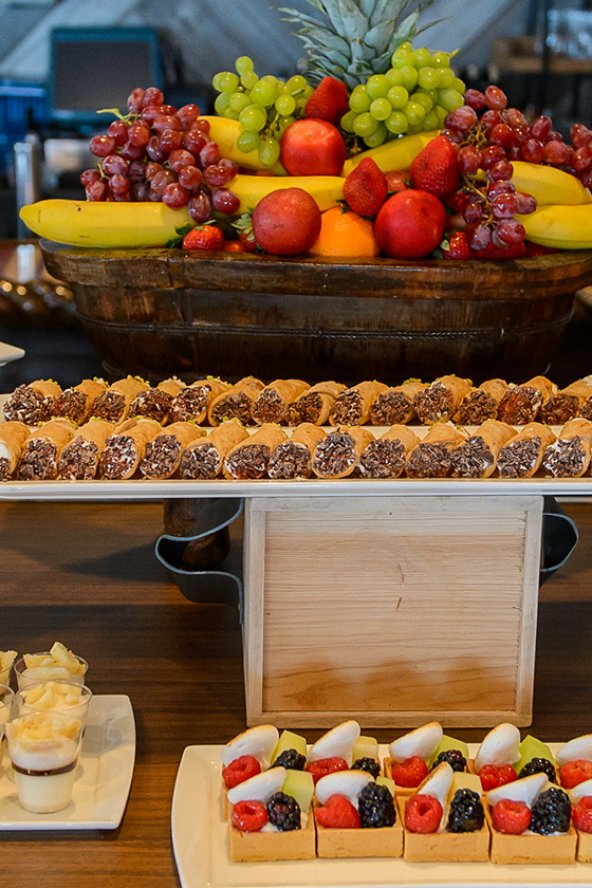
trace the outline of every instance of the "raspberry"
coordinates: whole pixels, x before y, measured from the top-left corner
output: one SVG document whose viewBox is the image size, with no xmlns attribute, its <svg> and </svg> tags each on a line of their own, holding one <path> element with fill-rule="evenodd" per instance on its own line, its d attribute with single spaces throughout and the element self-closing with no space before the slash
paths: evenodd
<svg viewBox="0 0 592 888">
<path fill-rule="evenodd" d="M 574 760 L 563 765 L 560 769 L 559 773 L 561 785 L 565 788 L 570 789 L 587 779 L 592 778 L 592 762 L 585 760 Z"/>
<path fill-rule="evenodd" d="M 320 825 L 326 828 L 336 828 L 347 829 L 360 827 L 360 816 L 357 810 L 345 796 L 339 794 L 335 794 L 329 797 L 325 805 L 317 808 L 315 812 L 315 818 Z"/>
<path fill-rule="evenodd" d="M 582 832 L 588 833 L 592 833 L 592 796 L 586 796 L 581 798 L 573 808 L 572 815 L 573 822 L 575 827 Z"/>
<path fill-rule="evenodd" d="M 531 818 L 531 812 L 528 806 L 523 802 L 515 801 L 507 799 L 502 799 L 495 804 L 491 810 L 492 821 L 495 828 L 498 832 L 510 834 L 521 834 L 529 827 Z"/>
<path fill-rule="evenodd" d="M 340 757 L 330 757 L 308 763 L 304 769 L 313 774 L 313 781 L 315 785 L 321 777 L 334 772 L 348 769 L 348 765 L 346 760 Z"/>
<path fill-rule="evenodd" d="M 248 755 L 243 755 L 233 761 L 222 770 L 222 777 L 227 790 L 260 773 L 261 769 L 260 764 L 255 757 Z"/>
<path fill-rule="evenodd" d="M 391 768 L 391 775 L 396 784 L 401 787 L 413 788 L 419 785 L 429 772 L 426 764 L 423 759 L 418 756 L 413 756 L 401 762 L 392 763 Z"/>
<path fill-rule="evenodd" d="M 479 774 L 483 791 L 488 791 L 499 786 L 505 785 L 517 779 L 517 775 L 515 769 L 510 765 L 496 766 L 498 765 L 489 764 L 482 767 Z"/>
<path fill-rule="evenodd" d="M 413 795 L 408 801 L 405 808 L 405 827 L 411 832 L 425 834 L 433 833 L 438 830 L 443 814 L 442 804 L 435 797 L 425 794 L 420 794 Z"/>
<path fill-rule="evenodd" d="M 252 832 L 259 831 L 264 826 L 268 819 L 267 813 L 264 805 L 257 801 L 240 801 L 233 806 L 232 813 L 232 825 L 242 832 Z"/>
</svg>

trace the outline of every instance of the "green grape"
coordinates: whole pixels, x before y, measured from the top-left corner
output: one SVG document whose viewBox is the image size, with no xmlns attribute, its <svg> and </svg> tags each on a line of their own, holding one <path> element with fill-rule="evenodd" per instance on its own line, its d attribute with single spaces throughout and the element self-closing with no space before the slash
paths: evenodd
<svg viewBox="0 0 592 888">
<path fill-rule="evenodd" d="M 239 134 L 236 143 L 237 148 L 242 151 L 247 153 L 257 148 L 260 140 L 259 133 L 254 131 L 244 131 Z"/>
<path fill-rule="evenodd" d="M 290 124 L 294 122 L 296 118 L 292 116 L 280 116 L 277 120 L 274 127 L 274 131 L 276 135 L 276 138 L 281 138 L 285 130 Z"/>
<path fill-rule="evenodd" d="M 226 112 L 229 106 L 229 93 L 220 93 L 216 98 L 214 102 L 214 108 L 216 112 L 219 116 L 226 116 Z"/>
<path fill-rule="evenodd" d="M 440 68 L 449 68 L 450 62 L 450 54 L 444 51 L 437 51 L 432 54 L 432 63 L 435 67 Z"/>
<path fill-rule="evenodd" d="M 278 96 L 275 102 L 275 107 L 279 115 L 286 117 L 292 114 L 296 108 L 296 102 L 293 96 L 287 93 Z"/>
<path fill-rule="evenodd" d="M 270 107 L 274 105 L 277 97 L 277 83 L 275 78 L 267 77 L 261 77 L 250 91 L 252 102 L 259 104 L 265 107 Z"/>
<path fill-rule="evenodd" d="M 410 135 L 422 132 L 424 131 L 424 126 L 420 123 L 411 124 L 410 122 L 407 133 Z"/>
<path fill-rule="evenodd" d="M 295 95 L 301 92 L 306 89 L 309 85 L 305 78 L 301 75 L 295 75 L 290 77 L 286 83 L 288 91 L 291 95 Z"/>
<path fill-rule="evenodd" d="M 441 125 L 438 116 L 436 112 L 431 110 L 426 113 L 424 120 L 424 127 L 425 131 L 429 131 L 439 129 Z"/>
<path fill-rule="evenodd" d="M 238 112 L 242 111 L 247 105 L 251 104 L 250 96 L 245 92 L 236 91 L 229 95 L 229 109 Z"/>
<path fill-rule="evenodd" d="M 231 119 L 238 120 L 240 112 L 238 111 L 233 109 L 229 106 L 226 110 L 224 114 L 225 117 Z"/>
<path fill-rule="evenodd" d="M 418 79 L 418 72 L 416 68 L 410 65 L 408 66 L 404 66 L 400 69 L 402 76 L 402 84 L 408 91 L 412 91 L 416 87 Z"/>
<path fill-rule="evenodd" d="M 279 159 L 280 153 L 280 145 L 274 138 L 267 138 L 260 143 L 258 155 L 261 162 L 264 166 L 269 167 L 273 166 Z"/>
<path fill-rule="evenodd" d="M 395 86 L 402 85 L 403 77 L 399 68 L 390 68 L 385 74 L 386 79 L 388 83 L 389 87 Z"/>
<path fill-rule="evenodd" d="M 349 99 L 349 106 L 351 110 L 357 113 L 361 113 L 366 111 L 370 108 L 371 100 L 365 85 L 357 85 L 352 92 Z"/>
<path fill-rule="evenodd" d="M 354 123 L 356 116 L 356 111 L 350 110 L 343 115 L 340 121 L 340 126 L 343 131 L 350 133 L 354 133 Z"/>
<path fill-rule="evenodd" d="M 463 95 L 459 92 L 453 89 L 444 89 L 438 91 L 438 104 L 448 112 L 455 110 L 463 105 L 464 103 Z"/>
<path fill-rule="evenodd" d="M 416 91 L 410 95 L 410 100 L 420 104 L 425 108 L 426 112 L 430 111 L 433 107 L 434 101 L 428 93 L 424 92 Z"/>
<path fill-rule="evenodd" d="M 450 87 L 463 95 L 466 89 L 464 82 L 459 78 L 455 77 Z"/>
<path fill-rule="evenodd" d="M 431 52 L 426 47 L 415 49 L 415 64 L 418 69 L 421 69 L 423 67 L 433 67 L 434 65 L 433 58 Z"/>
<path fill-rule="evenodd" d="M 432 67 L 422 66 L 418 72 L 418 84 L 420 88 L 427 90 L 434 89 L 439 86 L 439 77 L 440 71 L 437 69 Z"/>
<path fill-rule="evenodd" d="M 405 107 L 409 100 L 409 94 L 407 90 L 404 86 L 392 86 L 387 93 L 387 98 L 394 110 L 399 110 Z"/>
<path fill-rule="evenodd" d="M 410 100 L 403 110 L 403 112 L 409 121 L 410 127 L 423 124 L 425 118 L 426 112 L 425 108 L 420 104 Z"/>
<path fill-rule="evenodd" d="M 250 57 L 246 56 L 239 56 L 235 61 L 235 67 L 238 74 L 242 76 L 244 73 L 253 71 L 254 67 L 253 61 Z"/>
<path fill-rule="evenodd" d="M 441 67 L 437 69 L 438 77 L 438 81 L 437 88 L 451 88 L 455 80 L 455 76 L 454 71 L 450 68 Z"/>
<path fill-rule="evenodd" d="M 439 124 L 437 128 L 441 128 L 444 124 L 445 118 L 449 112 L 444 108 L 439 105 L 436 105 L 432 112 L 436 114 Z"/>
<path fill-rule="evenodd" d="M 355 134 L 359 136 L 365 140 L 366 138 L 377 130 L 379 126 L 379 122 L 368 112 L 364 112 L 356 116 L 353 125 Z"/>
<path fill-rule="evenodd" d="M 309 97 L 302 95 L 296 97 L 296 108 L 298 112 L 303 112 L 306 106 Z"/>
<path fill-rule="evenodd" d="M 368 94 L 371 99 L 375 99 L 385 97 L 388 91 L 389 85 L 386 76 L 382 74 L 377 74 L 369 77 L 366 83 L 366 87 Z"/>
<path fill-rule="evenodd" d="M 400 111 L 393 111 L 393 112 L 384 124 L 389 133 L 396 135 L 399 135 L 407 132 L 409 124 L 405 115 Z"/>
<path fill-rule="evenodd" d="M 258 76 L 255 71 L 248 70 L 240 75 L 240 80 L 243 87 L 247 90 L 251 90 L 255 85 L 258 81 Z"/>
<path fill-rule="evenodd" d="M 235 85 L 231 90 L 224 87 L 229 83 L 229 78 L 234 78 L 234 82 L 238 85 L 238 79 L 237 75 L 230 72 L 223 71 L 215 74 L 212 80 L 212 85 L 217 92 L 233 92 L 236 87 Z"/>
<path fill-rule="evenodd" d="M 409 66 L 414 66 L 415 58 L 415 54 L 410 44 L 401 44 L 393 53 L 391 57 L 391 64 L 393 68 L 401 68 Z"/>
<path fill-rule="evenodd" d="M 223 72 L 221 76 L 221 91 L 228 93 L 232 93 L 236 90 L 240 83 L 238 75 L 233 72 Z"/>
<path fill-rule="evenodd" d="M 379 145 L 383 144 L 387 137 L 388 133 L 384 124 L 381 122 L 375 132 L 364 137 L 365 144 L 370 148 L 378 147 Z"/>
<path fill-rule="evenodd" d="M 252 103 L 245 108 L 240 112 L 239 119 L 240 123 L 244 130 L 256 132 L 260 132 L 267 125 L 267 115 L 265 109 L 258 104 Z"/>
<path fill-rule="evenodd" d="M 387 97 L 381 97 L 374 100 L 371 104 L 369 111 L 374 118 L 379 121 L 384 121 L 389 117 L 393 109 Z"/>
</svg>

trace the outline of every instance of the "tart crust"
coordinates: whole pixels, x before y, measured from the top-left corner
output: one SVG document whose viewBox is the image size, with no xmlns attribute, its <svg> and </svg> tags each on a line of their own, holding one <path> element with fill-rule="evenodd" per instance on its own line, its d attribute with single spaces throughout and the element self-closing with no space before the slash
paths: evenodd
<svg viewBox="0 0 592 888">
<path fill-rule="evenodd" d="M 417 792 L 419 788 L 419 784 L 414 787 L 404 787 L 399 785 L 394 781 L 395 785 L 395 798 L 401 797 L 405 798 L 409 797 Z M 386 777 L 393 779 L 392 774 L 392 765 L 395 761 L 392 757 L 388 756 L 383 759 L 383 772 Z"/>
<path fill-rule="evenodd" d="M 577 829 L 576 828 L 577 840 L 577 850 L 576 857 L 577 861 L 585 863 L 592 863 L 592 834 L 583 832 Z"/>
<path fill-rule="evenodd" d="M 317 844 L 317 857 L 322 858 L 366 858 L 370 857 L 385 858 L 395 858 L 403 856 L 403 829 L 401 820 L 397 811 L 397 818 L 395 824 L 391 827 L 349 829 L 331 828 L 324 827 L 315 821 Z"/>
<path fill-rule="evenodd" d="M 487 822 L 491 832 L 491 847 L 490 858 L 493 864 L 573 864 L 576 858 L 577 835 L 575 830 L 571 824 L 568 832 L 560 835 L 552 835 L 548 836 L 529 833 L 518 835 L 505 834 L 496 830 L 492 824 L 490 807 L 485 799 L 483 803 Z"/>
<path fill-rule="evenodd" d="M 442 832 L 427 834 L 414 833 L 406 829 L 404 831 L 404 851 L 403 856 L 406 861 L 417 862 L 484 862 L 489 860 L 490 834 L 488 825 L 486 821 L 479 831 L 462 833 Z M 404 823 L 405 809 L 408 799 L 400 797 L 397 801 L 401 822 Z"/>
<path fill-rule="evenodd" d="M 234 862 L 257 862 L 287 860 L 307 860 L 316 858 L 315 828 L 313 814 L 309 811 L 306 826 L 302 829 L 285 832 L 242 832 L 233 827 L 228 819 L 229 853 L 230 859 Z"/>
</svg>

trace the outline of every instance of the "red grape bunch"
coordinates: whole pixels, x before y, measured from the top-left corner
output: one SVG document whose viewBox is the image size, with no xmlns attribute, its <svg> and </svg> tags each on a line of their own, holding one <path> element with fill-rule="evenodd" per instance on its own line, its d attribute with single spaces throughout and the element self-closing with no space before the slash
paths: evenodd
<svg viewBox="0 0 592 888">
<path fill-rule="evenodd" d="M 171 209 L 186 206 L 194 223 L 202 223 L 212 218 L 214 211 L 227 215 L 234 215 L 239 211 L 240 199 L 227 187 L 238 171 L 236 163 L 221 156 L 218 144 L 209 137 L 209 121 L 200 117 L 200 109 L 193 103 L 177 108 L 165 103 L 162 91 L 156 87 L 138 88 L 133 89 L 127 100 L 128 115 L 119 117 L 110 124 L 105 133 L 91 137 L 89 145 L 91 153 L 98 158 L 97 167 L 83 171 L 80 178 L 89 201 L 161 201 Z"/>
</svg>

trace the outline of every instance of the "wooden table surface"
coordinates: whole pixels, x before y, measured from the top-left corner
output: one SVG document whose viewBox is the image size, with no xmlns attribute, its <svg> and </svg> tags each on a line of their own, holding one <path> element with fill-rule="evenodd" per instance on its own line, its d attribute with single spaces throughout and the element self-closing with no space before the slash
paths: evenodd
<svg viewBox="0 0 592 888">
<path fill-rule="evenodd" d="M 170 835 L 170 807 L 176 773 L 184 747 L 195 744 L 222 743 L 245 726 L 240 627 L 236 610 L 225 605 L 192 603 L 184 597 L 153 556 L 153 542 L 162 530 L 163 512 L 161 503 L 4 503 L 0 503 L 1 617 L 0 647 L 26 652 L 46 649 L 59 639 L 90 660 L 88 683 L 96 694 L 129 694 L 136 718 L 137 744 L 136 763 L 129 801 L 120 827 L 115 831 L 2 832 L 2 881 L 13 888 L 98 888 L 179 888 Z M 592 504 L 565 503 L 564 508 L 577 519 L 581 540 L 570 562 L 541 588 L 540 599 L 533 734 L 547 740 L 563 740 L 592 730 L 591 698 L 592 650 L 589 641 L 592 622 Z M 483 730 L 455 730 L 455 734 L 470 742 L 480 740 Z M 373 731 L 384 742 L 403 732 Z M 313 740 L 321 731 L 306 733 Z"/>
</svg>

